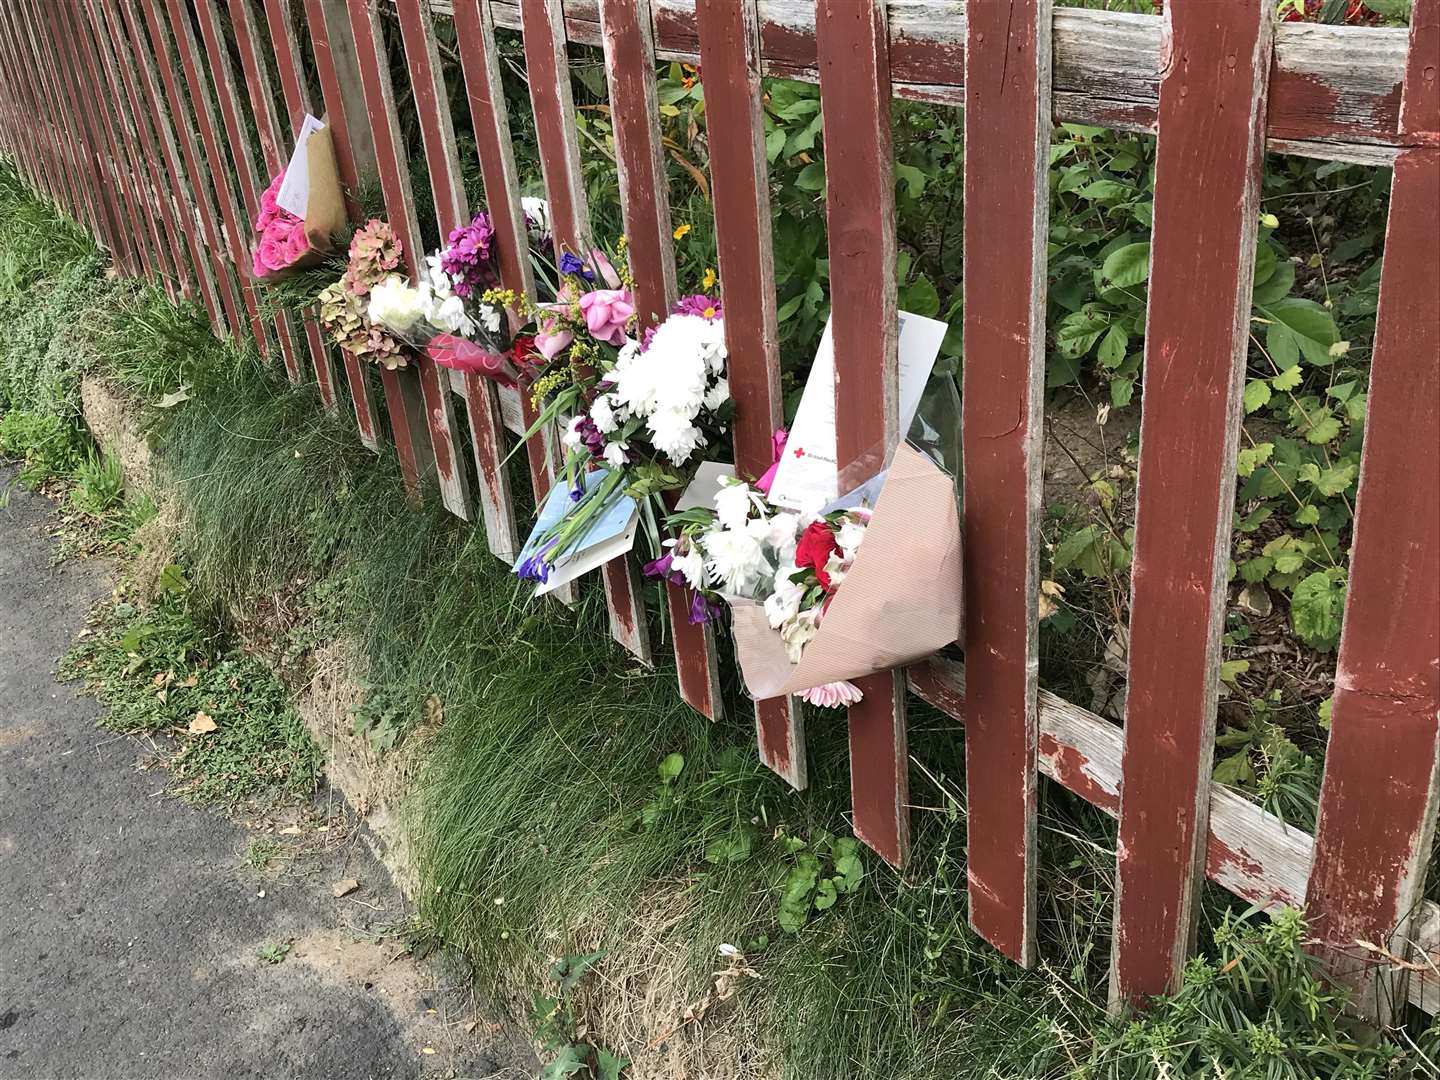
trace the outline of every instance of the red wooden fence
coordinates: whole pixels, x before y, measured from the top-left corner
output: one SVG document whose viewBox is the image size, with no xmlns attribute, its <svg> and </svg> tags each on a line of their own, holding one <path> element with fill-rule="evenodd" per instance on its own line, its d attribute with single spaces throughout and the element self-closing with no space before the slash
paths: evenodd
<svg viewBox="0 0 1440 1080">
<path fill-rule="evenodd" d="M 312 317 L 263 319 L 248 276 L 248 221 L 306 111 L 327 114 L 353 220 L 360 184 L 376 179 L 412 272 L 422 253 L 411 174 L 422 163 L 442 233 L 469 217 L 434 18 L 453 15 L 464 90 L 507 287 L 533 295 L 496 31 L 520 29 L 556 250 L 581 247 L 589 228 L 565 55 L 568 42 L 603 48 L 624 216 L 643 323 L 663 318 L 676 289 L 654 75 L 656 58 L 702 63 L 739 471 L 761 473 L 781 410 L 761 77 L 819 81 L 823 108 L 840 462 L 857 474 L 870 473 L 897 435 L 893 185 L 888 118 L 892 95 L 963 108 L 966 133 L 964 370 L 966 665 L 940 658 L 870 679 L 849 718 L 855 832 L 895 866 L 905 865 L 908 843 L 907 688 L 967 725 L 970 912 L 977 931 L 1022 965 L 1035 962 L 1036 776 L 1043 774 L 1120 819 L 1112 987 L 1117 1002 L 1173 989 L 1194 936 L 1197 889 L 1204 876 L 1264 908 L 1308 903 L 1320 956 L 1383 1019 L 1405 1001 L 1440 1010 L 1440 907 L 1421 898 L 1440 789 L 1440 257 L 1440 0 L 1416 0 L 1411 30 L 1274 24 L 1271 0 L 1168 4 L 1163 18 L 1053 7 L 1052 0 L 813 0 L 20 0 L 0 6 L 0 151 L 30 184 L 94 234 L 121 270 L 202 302 L 217 333 L 278 353 L 293 380 L 313 379 L 327 408 L 339 400 L 341 375 Z M 1317 833 L 1313 839 L 1209 780 L 1261 160 L 1266 150 L 1395 168 L 1348 600 Z M 1129 705 L 1124 729 L 1037 687 L 1037 616 L 1049 138 L 1052 118 L 1156 134 L 1158 150 L 1130 635 Z M 468 519 L 477 500 L 490 550 L 511 562 L 523 530 L 501 460 L 533 411 L 484 380 L 452 379 L 422 359 L 410 371 L 382 372 L 388 428 L 413 497 L 432 474 L 447 508 Z M 715 637 L 689 625 L 672 591 L 673 641 L 683 698 L 712 718 L 722 710 Z M 807 783 L 803 718 L 791 700 L 755 703 L 760 757 L 798 789 Z M 614 638 L 648 664 L 652 646 L 632 560 L 617 560 L 603 573 Z M 347 354 L 343 367 L 361 441 L 376 448 L 384 435 L 365 366 Z M 555 433 L 541 431 L 526 448 L 536 497 L 555 480 Z M 419 126 L 423 163 L 403 141 L 402 104 Z M 464 404 L 475 467 L 461 453 L 455 396 Z M 403 50 L 409 86 L 391 86 L 393 51 Z"/>
</svg>

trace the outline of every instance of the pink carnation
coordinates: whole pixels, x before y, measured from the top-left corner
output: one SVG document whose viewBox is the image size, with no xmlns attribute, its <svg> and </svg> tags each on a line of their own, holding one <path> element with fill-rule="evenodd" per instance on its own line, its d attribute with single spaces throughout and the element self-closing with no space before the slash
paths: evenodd
<svg viewBox="0 0 1440 1080">
<path fill-rule="evenodd" d="M 819 707 L 830 708 L 837 708 L 857 703 L 863 698 L 863 692 L 856 686 L 846 680 L 827 684 L 802 691 L 799 695 L 801 699 Z"/>
</svg>

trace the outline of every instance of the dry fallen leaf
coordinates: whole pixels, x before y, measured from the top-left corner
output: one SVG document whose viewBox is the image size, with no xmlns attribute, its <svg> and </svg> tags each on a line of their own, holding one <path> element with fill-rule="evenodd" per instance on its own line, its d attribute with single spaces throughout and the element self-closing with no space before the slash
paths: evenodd
<svg viewBox="0 0 1440 1080">
<path fill-rule="evenodd" d="M 217 731 L 218 725 L 214 719 L 203 711 L 198 711 L 187 727 L 190 734 L 202 734 Z"/>
<path fill-rule="evenodd" d="M 355 879 L 351 878 L 347 878 L 336 881 L 332 886 L 332 893 L 337 899 L 357 890 L 359 886 L 359 882 Z"/>
<path fill-rule="evenodd" d="M 279 830 L 279 835 L 298 835 L 302 833 L 302 827 L 298 825 L 291 825 Z"/>
</svg>

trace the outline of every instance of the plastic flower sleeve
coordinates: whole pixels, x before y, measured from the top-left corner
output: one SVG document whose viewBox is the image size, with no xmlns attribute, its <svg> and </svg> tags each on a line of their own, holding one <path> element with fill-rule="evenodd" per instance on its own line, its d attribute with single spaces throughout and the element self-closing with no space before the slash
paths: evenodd
<svg viewBox="0 0 1440 1080">
<path fill-rule="evenodd" d="M 828 683 L 849 681 L 920 660 L 960 639 L 962 626 L 962 572 L 959 491 L 959 401 L 952 377 L 932 379 L 907 441 L 897 449 L 888 469 L 832 504 L 832 510 L 873 502 L 874 512 L 852 566 L 830 600 L 814 637 L 805 646 L 798 663 L 791 663 L 779 631 L 772 629 L 762 604 L 730 596 L 737 655 L 748 692 L 757 699 L 788 695 Z"/>
</svg>

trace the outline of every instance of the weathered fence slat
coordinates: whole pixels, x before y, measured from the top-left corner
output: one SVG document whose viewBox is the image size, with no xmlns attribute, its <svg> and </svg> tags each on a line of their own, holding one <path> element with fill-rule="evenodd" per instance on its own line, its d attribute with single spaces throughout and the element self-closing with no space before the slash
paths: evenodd
<svg viewBox="0 0 1440 1080">
<path fill-rule="evenodd" d="M 18 91 L 13 97 L 7 96 L 6 108 L 10 124 L 19 129 L 19 115 L 29 115 L 31 137 L 15 140 L 27 177 L 52 200 L 74 198 L 73 179 L 65 163 L 66 150 L 62 141 L 68 124 L 64 124 L 61 104 L 45 66 L 38 62 L 37 50 L 33 46 L 28 19 L 14 29 L 9 24 L 9 12 L 0 21 L 0 41 L 8 78 Z M 16 114 L 17 104 L 25 113 Z"/>
<path fill-rule="evenodd" d="M 1411 50 L 1400 108 L 1401 131 L 1437 144 L 1400 153 L 1394 165 L 1346 602 L 1308 897 L 1311 927 L 1331 975 L 1354 988 L 1361 1008 L 1387 1025 L 1404 1001 L 1404 973 L 1373 948 L 1387 948 L 1405 960 L 1409 926 L 1421 898 L 1440 794 L 1440 454 L 1440 229 L 1440 0 L 1418 0 L 1412 11 Z"/>
<path fill-rule="evenodd" d="M 1210 781 L 1211 808 L 1205 866 L 1207 877 L 1238 897 L 1273 912 L 1287 906 L 1304 908 L 1315 845 L 1313 838 L 1230 789 Z M 1039 732 L 1039 771 L 1114 818 L 1119 815 L 1124 734 L 1122 727 L 1043 689 L 1038 694 Z M 966 666 L 956 661 L 937 657 L 908 668 L 910 690 L 963 724 L 966 713 Z M 1431 1014 L 1440 1011 L 1440 905 L 1427 901 L 1420 904 L 1413 936 L 1418 956 L 1431 961 L 1410 979 L 1409 1000 Z"/>
<path fill-rule="evenodd" d="M 640 330 L 665 320 L 677 297 L 667 182 L 660 140 L 648 0 L 603 0 L 601 7 L 602 34 L 621 195 L 630 264 L 634 277 Z M 712 721 L 721 717 L 723 706 L 719 690 L 718 662 L 713 632 L 708 623 L 691 624 L 686 588 L 667 581 L 665 587 L 681 698 Z"/>
<path fill-rule="evenodd" d="M 16 13 L 8 8 L 0 13 L 0 40 L 7 76 L 19 92 L 6 100 L 7 125 L 11 133 L 9 153 L 31 183 L 54 198 L 53 190 L 54 180 L 48 175 L 45 157 L 56 153 L 55 136 L 39 137 L 35 129 L 41 123 L 53 126 L 63 107 L 46 78 L 45 66 L 39 63 L 29 19 L 16 19 Z"/>
<path fill-rule="evenodd" d="M 465 188 L 430 7 L 426 0 L 402 0 L 397 4 L 441 240 L 470 221 L 471 210 Z M 470 372 L 461 377 L 479 483 L 482 516 L 492 550 L 510 563 L 520 548 L 507 474 L 500 464 L 503 459 L 503 427 L 496 384 Z M 524 229 L 493 215 L 498 244 L 503 252 L 513 256 L 515 243 L 525 244 Z M 528 293 L 528 260 L 506 266 L 505 286 Z M 452 380 L 448 372 L 438 371 L 447 397 Z"/>
<path fill-rule="evenodd" d="M 559 5 L 548 0 L 526 0 L 524 42 L 528 83 L 550 216 L 553 251 L 557 263 L 564 250 L 579 254 L 588 239 L 588 211 L 581 172 L 574 113 Z M 484 100 L 479 103 L 472 91 L 471 100 L 487 194 L 503 181 L 510 191 L 518 191 L 498 69 L 492 26 L 487 17 L 483 40 L 487 50 L 489 73 Z M 646 665 L 652 663 L 651 642 L 634 559 L 628 556 L 612 560 L 602 568 L 611 636 Z M 533 478 L 536 459 L 543 459 L 552 474 L 560 459 L 554 430 L 530 445 Z M 522 407 L 528 426 L 537 415 L 532 402 L 522 395 Z M 474 0 L 462 0 L 462 8 L 474 8 Z M 491 177 L 498 163 L 503 166 L 502 175 Z M 467 82 L 470 71 L 462 42 L 462 61 L 467 63 Z M 457 8 L 457 21 L 466 18 Z"/>
<path fill-rule="evenodd" d="M 219 9 L 214 3 L 207 3 L 197 6 L 196 17 L 208 63 L 211 82 L 224 126 L 245 213 L 242 232 L 243 245 L 235 254 L 237 272 L 250 280 L 252 224 L 257 217 L 264 183 L 256 170 L 256 151 L 239 109 L 240 97 L 234 71 L 222 33 Z M 278 311 L 272 322 L 288 378 L 292 383 L 299 381 L 299 365 L 295 347 L 295 329 L 288 312 Z"/>
<path fill-rule="evenodd" d="M 1051 2 L 1046 0 L 971 9 L 965 51 L 964 291 L 966 364 L 963 371 L 965 626 L 968 686 L 966 726 L 967 870 L 971 926 L 1009 957 L 1028 967 L 1035 959 L 1035 850 L 1038 630 L 1038 528 L 1042 510 L 1041 474 L 1049 186 Z"/>
<path fill-rule="evenodd" d="M 187 265 L 184 255 L 194 230 L 193 220 L 186 220 L 181 209 L 184 205 L 181 191 L 177 189 L 167 164 L 168 160 L 153 99 L 141 81 L 140 71 L 119 4 L 91 3 L 98 16 L 107 20 L 109 39 L 115 54 L 116 64 L 125 82 L 132 114 L 141 133 L 142 153 L 148 167 L 152 186 L 158 195 L 167 243 L 185 295 L 192 299 L 201 291 L 198 266 Z"/>
<path fill-rule="evenodd" d="M 898 440 L 898 381 L 894 190 L 890 124 L 890 80 L 884 0 L 816 0 L 815 15 L 826 168 L 826 212 L 829 243 L 839 491 L 849 490 L 882 468 Z M 905 864 L 909 848 L 908 763 L 903 672 L 887 672 L 856 681 L 865 698 L 848 710 L 853 820 L 855 834 L 895 867 Z"/>
<path fill-rule="evenodd" d="M 472 511 L 468 482 L 463 465 L 457 458 L 453 403 L 434 363 L 419 350 L 409 350 L 413 373 L 390 370 L 382 371 L 392 425 L 408 489 L 417 497 L 421 476 L 434 470 L 444 505 L 456 515 L 469 521 Z M 389 223 L 401 245 L 405 267 L 413 281 L 424 256 L 392 83 L 383 26 L 373 0 L 348 0 L 349 21 L 355 42 L 359 73 Z M 418 384 L 421 400 L 416 399 L 415 388 Z"/>
<path fill-rule="evenodd" d="M 259 49 L 262 38 L 249 0 L 229 0 L 228 5 L 236 48 L 241 61 L 266 175 L 272 178 L 288 166 L 287 142 L 281 136 L 283 129 L 275 110 L 274 90 Z M 335 384 L 337 378 L 331 353 L 312 309 L 301 316 L 318 390 L 326 410 L 332 412 L 337 408 Z M 277 55 L 282 48 L 294 49 L 293 37 L 289 42 L 274 47 Z M 292 32 L 288 18 L 283 27 L 288 32 Z"/>
<path fill-rule="evenodd" d="M 82 104 L 96 121 L 92 128 L 102 156 L 107 163 L 113 194 L 123 210 L 123 220 L 128 222 L 128 229 L 123 242 L 128 274 L 139 277 L 148 271 L 152 261 L 141 212 L 141 202 L 131 182 L 128 165 L 108 107 L 109 96 L 101 79 L 98 55 L 72 0 L 63 0 L 53 6 L 56 16 L 73 49 L 74 70 L 78 73 Z"/>
<path fill-rule="evenodd" d="M 187 6 L 180 0 L 164 0 L 169 14 L 169 22 L 189 93 L 190 103 L 208 164 L 211 184 L 219 206 L 226 244 L 220 251 L 228 251 L 231 265 L 237 275 L 239 291 L 249 317 L 251 333 L 262 355 L 267 355 L 269 343 L 252 284 L 243 269 L 248 247 L 245 240 L 248 230 L 242 232 L 240 211 L 230 179 L 230 166 L 219 142 L 218 127 L 208 89 L 199 66 L 199 51 Z M 162 0 L 142 0 L 152 10 Z M 176 119 L 186 116 L 182 109 Z"/>
<path fill-rule="evenodd" d="M 1247 352 L 1273 5 L 1263 0 L 1222 5 L 1177 4 L 1166 8 L 1171 34 L 1169 62 L 1161 83 L 1136 515 L 1124 762 L 1111 990 L 1113 1001 L 1134 1001 L 1175 990 L 1194 935 L 1194 902 L 1202 876 L 1218 687 L 1219 648 L 1226 594 L 1242 384 Z"/>
<path fill-rule="evenodd" d="M 168 173 L 177 196 L 192 261 L 215 333 L 222 336 L 235 332 L 240 325 L 237 304 L 231 292 L 228 269 L 214 224 L 215 218 L 207 192 L 197 168 L 197 156 L 190 128 L 182 123 L 178 140 L 173 118 L 179 116 L 172 68 L 164 67 L 167 83 L 162 87 L 156 64 L 157 50 L 147 38 L 135 0 L 117 0 L 131 43 L 131 55 L 141 76 L 159 135 Z M 166 102 L 167 92 L 170 96 L 170 108 Z"/>
<path fill-rule="evenodd" d="M 352 224 L 360 224 L 361 210 L 356 198 L 362 176 L 368 178 L 374 174 L 374 151 L 364 107 L 353 40 L 349 33 L 345 0 L 304 0 L 306 20 L 324 106 L 324 118 L 331 132 L 339 177 L 344 188 L 347 211 Z M 372 394 L 370 364 L 346 350 L 341 350 L 361 444 L 377 452 L 380 446 L 381 425 Z M 298 46 L 287 49 L 276 47 L 275 56 L 281 72 L 289 72 L 286 103 L 291 115 L 291 130 L 298 132 L 304 112 L 312 112 L 308 99 L 287 96 L 306 87 L 303 75 L 294 65 L 298 63 Z M 290 0 L 267 0 L 267 14 L 274 36 L 276 20 L 288 17 Z M 413 449 L 407 441 L 406 450 L 413 462 Z"/>
<path fill-rule="evenodd" d="M 758 19 L 755 0 L 700 0 L 696 9 L 701 64 L 705 75 L 706 119 L 716 223 L 716 240 L 724 303 L 728 382 L 736 407 L 733 430 L 737 473 L 753 481 L 771 465 L 773 433 L 782 422 L 776 303 L 760 75 Z M 796 789 L 805 789 L 808 781 L 803 716 L 795 698 L 756 700 L 756 735 L 761 760 Z"/>
<path fill-rule="evenodd" d="M 144 120 L 134 109 L 130 71 L 117 63 L 110 27 L 103 12 L 94 0 L 82 0 L 76 14 L 88 24 L 102 74 L 108 87 L 117 131 L 123 145 L 134 189 L 141 201 L 139 209 L 146 228 L 146 241 L 150 245 L 152 273 L 173 304 L 179 298 L 176 286 L 180 273 L 175 257 L 179 250 L 179 239 L 166 233 L 158 185 L 151 183 L 156 165 L 153 150 L 142 141 L 141 131 Z"/>
</svg>

